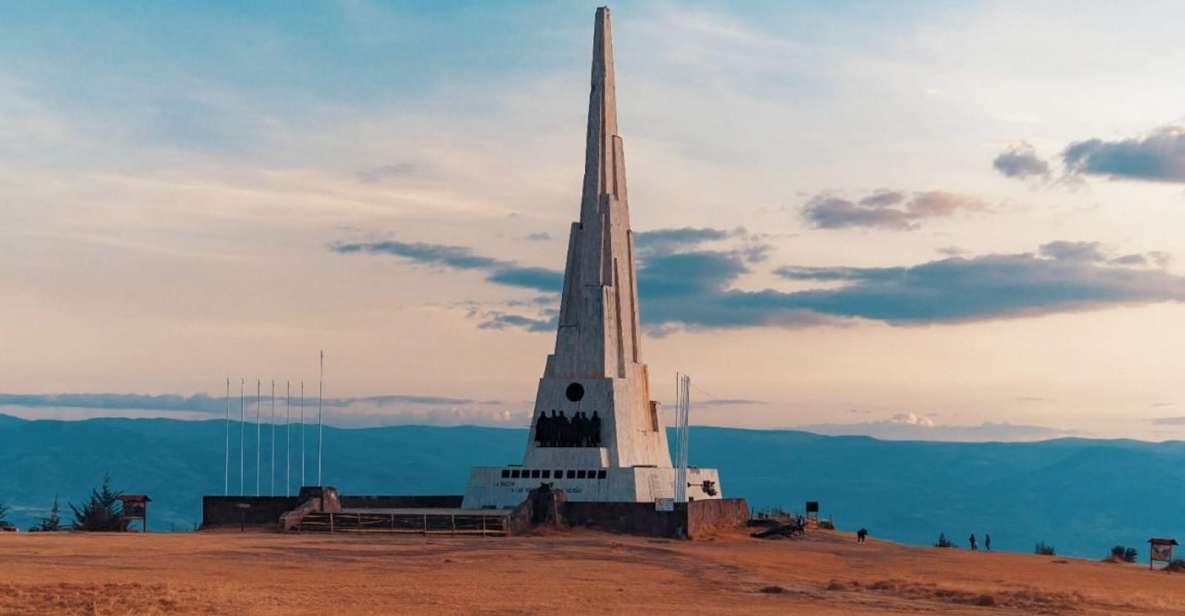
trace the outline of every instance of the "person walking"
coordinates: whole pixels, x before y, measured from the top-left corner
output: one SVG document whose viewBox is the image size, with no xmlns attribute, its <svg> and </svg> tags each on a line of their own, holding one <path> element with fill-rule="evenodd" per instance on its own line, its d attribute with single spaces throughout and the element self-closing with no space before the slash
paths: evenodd
<svg viewBox="0 0 1185 616">
<path fill-rule="evenodd" d="M 970 548 L 973 552 L 977 550 L 976 538 L 973 532 L 969 537 L 968 541 L 969 541 Z"/>
<path fill-rule="evenodd" d="M 861 527 L 857 532 L 858 544 L 864 544 L 866 540 L 868 533 L 867 529 Z"/>
<path fill-rule="evenodd" d="M 985 534 L 984 539 L 984 543 L 985 551 L 991 551 L 991 539 L 990 534 Z"/>
</svg>

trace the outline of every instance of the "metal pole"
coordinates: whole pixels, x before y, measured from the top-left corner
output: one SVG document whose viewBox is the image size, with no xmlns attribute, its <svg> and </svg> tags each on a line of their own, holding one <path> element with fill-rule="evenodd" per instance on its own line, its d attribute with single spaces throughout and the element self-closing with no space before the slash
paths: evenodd
<svg viewBox="0 0 1185 616">
<path fill-rule="evenodd" d="M 240 492 L 240 496 L 245 495 L 245 466 L 244 449 L 245 441 L 244 437 L 245 433 L 245 414 L 244 395 L 245 379 L 241 377 L 240 400 Z"/>
<path fill-rule="evenodd" d="M 224 476 L 224 496 L 229 496 L 229 430 L 230 426 L 229 421 L 230 406 L 229 399 L 229 388 L 230 382 L 228 376 L 226 382 L 225 415 L 225 447 Z"/>
<path fill-rule="evenodd" d="M 286 466 L 285 489 L 285 496 L 291 496 L 291 412 L 290 405 L 291 401 L 290 380 L 286 384 L 286 417 Z"/>
<path fill-rule="evenodd" d="M 301 458 L 300 461 L 301 472 L 300 487 L 306 486 L 306 475 L 305 470 L 306 466 L 305 427 L 305 421 L 303 404 L 304 398 L 304 384 L 301 380 L 300 387 L 300 401 L 299 405 L 300 417 L 300 427 Z"/>
<path fill-rule="evenodd" d="M 270 484 L 270 495 L 275 497 L 275 456 L 276 434 L 275 411 L 275 382 L 273 378 L 271 382 L 271 461 Z"/>
<path fill-rule="evenodd" d="M 318 409 L 318 451 L 317 474 L 317 486 L 323 486 L 322 479 L 323 434 L 323 387 L 324 365 L 324 351 L 320 351 L 320 373 L 319 386 Z"/>
<path fill-rule="evenodd" d="M 262 444 L 261 437 L 261 380 L 257 378 L 257 396 L 256 413 L 257 435 L 257 446 L 256 451 L 257 455 L 256 474 L 256 496 L 261 496 L 261 448 Z"/>
</svg>

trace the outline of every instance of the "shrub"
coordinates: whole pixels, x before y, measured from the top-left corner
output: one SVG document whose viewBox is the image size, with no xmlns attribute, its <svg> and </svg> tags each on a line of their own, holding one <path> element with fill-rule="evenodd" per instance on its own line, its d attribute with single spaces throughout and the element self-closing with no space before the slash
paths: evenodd
<svg viewBox="0 0 1185 616">
<path fill-rule="evenodd" d="M 1179 559 L 1175 559 L 1166 566 L 1165 570 L 1172 572 L 1185 572 L 1185 560 Z"/>
<path fill-rule="evenodd" d="M 1056 552 L 1054 546 L 1045 544 L 1042 540 L 1036 544 L 1035 549 L 1035 554 L 1039 555 L 1052 556 L 1056 555 Z"/>
<path fill-rule="evenodd" d="M 55 496 L 53 503 L 48 516 L 41 518 L 37 526 L 30 528 L 30 531 L 51 532 L 61 530 L 60 508 L 57 496 Z"/>
<path fill-rule="evenodd" d="M 1111 559 L 1113 560 L 1131 563 L 1136 562 L 1138 554 L 1137 550 L 1135 548 L 1127 547 L 1120 545 L 1116 545 L 1111 550 Z"/>
<path fill-rule="evenodd" d="M 9 510 L 9 508 L 2 503 L 0 503 L 0 525 L 6 525 L 7 521 L 6 516 Z"/>
<path fill-rule="evenodd" d="M 127 530 L 128 522 L 122 519 L 122 510 L 118 498 L 122 493 L 110 489 L 110 476 L 105 476 L 100 489 L 93 489 L 89 501 L 81 507 L 70 504 L 74 516 L 73 529 L 84 531 L 107 531 L 121 532 Z"/>
<path fill-rule="evenodd" d="M 940 535 L 937 541 L 934 545 L 934 547 L 941 548 L 957 548 L 956 544 L 948 538 L 946 537 L 944 533 L 940 533 Z"/>
</svg>

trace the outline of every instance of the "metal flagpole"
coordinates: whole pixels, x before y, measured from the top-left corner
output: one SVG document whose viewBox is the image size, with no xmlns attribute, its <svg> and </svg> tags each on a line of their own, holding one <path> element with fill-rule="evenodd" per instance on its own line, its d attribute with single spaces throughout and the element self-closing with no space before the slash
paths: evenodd
<svg viewBox="0 0 1185 616">
<path fill-rule="evenodd" d="M 300 420 L 300 425 L 301 461 L 300 459 L 301 476 L 300 483 L 301 487 L 306 486 L 306 475 L 305 470 L 306 466 L 305 427 L 305 421 L 303 404 L 304 398 L 304 384 L 301 380 L 300 387 L 300 400 L 299 404 Z"/>
<path fill-rule="evenodd" d="M 229 496 L 229 445 L 230 441 L 229 430 L 230 426 L 229 421 L 230 414 L 229 391 L 230 382 L 228 376 L 226 382 L 225 415 L 225 451 L 224 474 L 224 496 Z"/>
<path fill-rule="evenodd" d="M 240 399 L 240 492 L 240 496 L 245 495 L 245 467 L 244 448 L 245 442 L 244 438 L 245 434 L 245 411 L 244 398 L 245 378 L 241 378 Z"/>
<path fill-rule="evenodd" d="M 256 412 L 257 434 L 257 446 L 256 451 L 257 455 L 256 472 L 256 496 L 261 496 L 261 464 L 262 460 L 261 455 L 261 405 L 261 380 L 257 378 L 257 397 Z"/>
<path fill-rule="evenodd" d="M 271 461 L 270 484 L 270 496 L 275 496 L 275 478 L 276 480 L 275 469 L 276 428 L 275 417 L 275 382 L 273 378 L 271 385 Z"/>
<path fill-rule="evenodd" d="M 679 440 L 681 415 L 680 413 L 682 397 L 682 377 L 677 371 L 676 374 L 675 422 L 676 433 L 675 446 L 675 457 L 674 462 L 676 469 L 674 480 L 674 498 L 676 502 L 680 502 L 680 483 L 678 475 Z"/>
<path fill-rule="evenodd" d="M 319 387 L 318 410 L 318 441 L 317 486 L 323 486 L 322 479 L 323 434 L 323 388 L 324 366 L 324 351 L 320 351 L 320 370 Z"/>
<path fill-rule="evenodd" d="M 290 496 L 291 488 L 291 415 L 290 405 L 291 401 L 290 381 L 286 382 L 286 413 L 285 417 L 286 421 L 286 463 L 285 486 L 285 496 Z"/>
</svg>

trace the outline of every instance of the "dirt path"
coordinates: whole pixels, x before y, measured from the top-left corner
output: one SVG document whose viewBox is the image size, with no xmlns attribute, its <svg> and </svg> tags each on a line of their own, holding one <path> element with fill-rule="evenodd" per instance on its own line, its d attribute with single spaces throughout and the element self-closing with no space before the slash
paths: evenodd
<svg viewBox="0 0 1185 616">
<path fill-rule="evenodd" d="M 664 614 L 986 614 L 1185 614 L 1185 576 L 1148 571 L 1145 567 L 1003 553 L 976 553 L 909 547 L 874 541 L 862 546 L 845 534 L 819 533 L 804 541 L 759 541 L 740 534 L 693 542 L 657 540 L 578 531 L 570 534 L 502 539 L 338 535 L 334 536 L 219 533 L 163 535 L 0 535 L 0 615 L 229 614 L 531 614 L 535 613 Z"/>
</svg>

